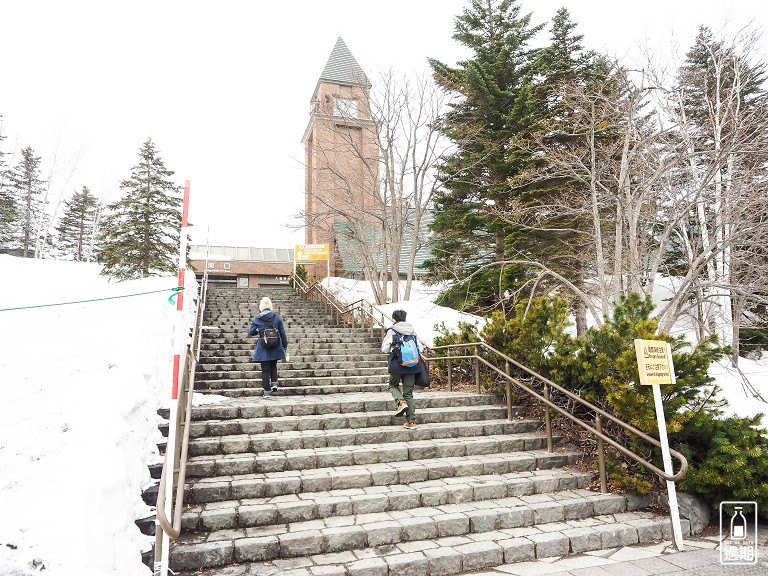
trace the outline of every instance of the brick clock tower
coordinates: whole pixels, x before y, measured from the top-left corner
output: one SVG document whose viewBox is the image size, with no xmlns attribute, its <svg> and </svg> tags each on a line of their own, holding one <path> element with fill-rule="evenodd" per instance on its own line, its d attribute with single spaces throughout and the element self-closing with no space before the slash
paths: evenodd
<svg viewBox="0 0 768 576">
<path fill-rule="evenodd" d="M 352 221 L 363 222 L 369 218 L 374 207 L 378 183 L 378 144 L 369 104 L 370 82 L 342 39 L 338 38 L 321 74 L 311 99 L 310 118 L 302 140 L 305 148 L 305 240 L 307 244 L 329 243 L 331 247 L 331 271 L 335 276 L 344 274 L 336 239 L 339 228 Z"/>
</svg>

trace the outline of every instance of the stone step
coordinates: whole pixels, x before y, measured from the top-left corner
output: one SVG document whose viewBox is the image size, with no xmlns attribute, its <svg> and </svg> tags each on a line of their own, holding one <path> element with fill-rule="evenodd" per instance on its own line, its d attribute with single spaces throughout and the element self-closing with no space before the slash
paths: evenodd
<svg viewBox="0 0 768 576">
<path fill-rule="evenodd" d="M 242 434 L 258 434 L 292 432 L 308 430 L 354 430 L 382 426 L 388 426 L 402 423 L 402 418 L 395 417 L 390 410 L 385 412 L 357 412 L 311 415 L 221 419 L 194 421 L 190 423 L 190 438 Z M 418 408 L 418 424 L 429 424 L 464 421 L 499 420 L 506 418 L 506 408 L 493 406 L 459 406 L 443 408 Z M 522 414 L 524 408 L 516 407 L 516 415 Z"/>
<path fill-rule="evenodd" d="M 291 382 L 297 380 L 311 381 L 318 378 L 340 378 L 364 376 L 380 376 L 388 379 L 386 363 L 382 360 L 372 367 L 324 368 L 314 367 L 307 369 L 297 369 L 291 364 L 284 364 L 279 367 L 279 377 L 281 382 Z M 196 373 L 196 382 L 201 382 L 217 380 L 259 380 L 262 374 L 261 369 L 251 364 L 248 370 L 221 370 L 217 371 L 205 370 Z"/>
<path fill-rule="evenodd" d="M 345 325 L 339 326 L 318 326 L 316 322 L 304 324 L 295 324 L 284 320 L 284 326 L 291 334 L 312 336 L 320 334 L 344 336 L 352 334 L 360 334 L 360 329 L 356 327 L 350 327 Z M 250 326 L 250 319 L 247 325 L 240 318 L 233 323 L 218 323 L 214 325 L 206 325 L 203 332 L 206 336 L 225 336 L 242 334 L 243 331 L 247 332 Z"/>
<path fill-rule="evenodd" d="M 300 348 L 304 353 L 308 351 L 321 352 L 335 351 L 342 354 L 347 354 L 351 351 L 358 353 L 370 353 L 377 352 L 382 356 L 380 350 L 381 343 L 378 339 L 370 340 L 358 339 L 341 342 L 333 339 L 293 339 L 289 338 L 289 346 Z M 226 349 L 253 349 L 255 345 L 255 337 L 237 339 L 213 338 L 205 339 L 200 346 L 203 350 Z"/>
<path fill-rule="evenodd" d="M 305 355 L 292 344 L 288 346 L 291 351 L 291 362 L 353 362 L 358 360 L 365 361 L 370 361 L 377 359 L 381 361 L 385 359 L 385 355 L 381 354 L 380 349 L 373 350 L 369 353 L 349 353 L 349 351 L 339 351 L 334 353 L 319 351 L 309 351 Z M 232 359 L 240 363 L 249 362 L 253 352 L 253 345 L 234 348 L 221 347 L 214 349 L 207 349 L 203 348 L 201 351 L 201 361 L 206 361 L 211 358 Z"/>
<path fill-rule="evenodd" d="M 369 375 L 355 375 L 330 377 L 326 376 L 317 377 L 285 378 L 279 373 L 279 382 L 282 389 L 310 387 L 319 387 L 337 385 L 351 385 L 388 384 L 388 373 L 379 370 Z M 254 387 L 261 388 L 261 372 L 255 373 L 253 379 L 244 379 L 240 378 L 209 380 L 196 378 L 196 390 L 210 390 L 243 389 Z"/>
<path fill-rule="evenodd" d="M 373 350 L 367 353 L 361 352 L 356 355 L 336 353 L 329 351 L 318 353 L 303 353 L 292 345 L 288 347 L 291 352 L 291 359 L 290 364 L 303 364 L 312 365 L 325 362 L 374 362 L 385 363 L 386 357 L 378 350 Z M 254 364 L 251 359 L 253 352 L 253 346 L 234 350 L 203 350 L 201 354 L 201 363 L 207 363 L 214 358 L 218 359 L 225 363 Z M 219 354 L 231 354 L 223 357 Z"/>
<path fill-rule="evenodd" d="M 557 469 L 507 473 L 499 475 L 480 475 L 413 482 L 408 485 L 400 484 L 283 495 L 205 503 L 185 510 L 182 517 L 182 527 L 185 533 L 261 526 L 362 514 L 388 512 L 496 499 L 518 497 L 585 488 L 593 481 L 595 474 Z M 592 507 L 581 511 L 582 516 L 593 515 Z M 573 517 L 580 513 L 574 511 L 568 516 Z"/>
<path fill-rule="evenodd" d="M 289 342 L 297 342 L 303 344 L 311 349 L 322 348 L 327 348 L 330 346 L 342 347 L 347 350 L 351 346 L 359 344 L 368 344 L 371 348 L 375 345 L 381 348 L 381 339 L 359 334 L 353 337 L 345 338 L 341 337 L 337 338 L 323 334 L 316 336 L 306 336 L 295 338 L 291 337 L 291 333 L 286 333 Z M 213 344 L 246 345 L 254 345 L 256 341 L 256 337 L 244 333 L 240 336 L 218 336 L 206 335 L 202 342 L 203 347 Z"/>
<path fill-rule="evenodd" d="M 668 519 L 647 513 L 619 511 L 585 517 L 578 515 L 591 506 L 595 511 L 605 503 L 620 508 L 626 504 L 623 496 L 595 494 L 581 489 L 552 495 L 536 495 L 408 510 L 308 521 L 182 536 L 174 546 L 171 563 L 174 570 L 217 567 L 232 562 L 242 563 L 343 553 L 384 546 L 391 548 L 403 544 L 432 541 L 439 547 L 446 545 L 453 549 L 461 570 L 465 572 L 511 562 L 567 555 L 571 553 L 652 542 L 663 538 Z M 368 560 L 378 559 L 388 571 L 384 574 L 440 574 L 442 570 L 429 571 L 430 562 L 427 552 L 434 547 L 405 547 L 419 552 L 404 552 L 398 561 L 391 555 L 368 554 Z M 357 573 L 369 576 L 374 573 L 370 564 L 364 564 L 367 571 Z M 349 564 L 349 573 L 362 565 Z M 446 560 L 441 553 L 436 558 Z"/>
<path fill-rule="evenodd" d="M 275 451 L 312 450 L 326 448 L 377 445 L 391 445 L 395 443 L 412 443 L 413 431 L 404 428 L 400 417 L 400 423 L 374 427 L 353 429 L 319 429 L 273 432 L 263 432 L 260 421 L 241 422 L 241 427 L 255 425 L 253 431 L 241 434 L 231 434 L 216 436 L 196 437 L 189 441 L 189 457 L 271 452 Z M 435 441 L 435 445 L 429 444 L 420 452 L 416 446 L 408 448 L 408 459 L 428 458 L 430 454 L 438 456 L 460 456 L 466 453 L 464 449 L 453 446 L 441 446 L 437 440 L 479 437 L 509 435 L 530 433 L 540 429 L 543 424 L 538 420 L 494 420 L 490 421 L 467 421 L 436 423 L 424 428 L 419 435 L 419 442 Z M 356 463 L 363 463 L 362 459 L 377 460 L 369 455 L 355 454 Z M 521 450 L 525 443 L 519 442 Z"/>
<path fill-rule="evenodd" d="M 571 452 L 548 452 L 542 449 L 511 454 L 487 454 L 461 458 L 456 457 L 434 458 L 422 460 L 385 462 L 376 464 L 343 466 L 293 471 L 275 471 L 260 473 L 232 474 L 223 467 L 210 466 L 208 462 L 203 462 L 198 471 L 204 472 L 203 476 L 189 475 L 185 490 L 185 503 L 199 504 L 229 500 L 272 497 L 293 494 L 321 492 L 333 490 L 360 489 L 433 480 L 479 476 L 504 475 L 510 473 L 557 469 L 575 464 L 583 455 Z"/>
<path fill-rule="evenodd" d="M 338 361 L 334 362 L 322 361 L 297 361 L 293 360 L 294 356 L 292 351 L 291 353 L 292 361 L 281 364 L 280 370 L 307 370 L 312 369 L 325 370 L 340 369 L 363 368 L 381 368 L 387 365 L 382 355 L 378 355 L 377 360 Z M 224 361 L 216 361 L 209 357 L 201 357 L 200 361 L 197 366 L 197 376 L 202 372 L 235 371 L 250 371 L 254 369 L 254 363 L 251 361 L 244 362 Z"/>
<path fill-rule="evenodd" d="M 360 445 L 301 449 L 278 450 L 258 453 L 244 452 L 253 440 L 247 439 L 240 445 L 243 452 L 195 456 L 188 459 L 187 470 L 188 477 L 199 477 L 229 475 L 256 474 L 269 472 L 302 471 L 332 467 L 401 462 L 447 458 L 467 458 L 491 454 L 500 455 L 542 449 L 546 444 L 546 438 L 543 434 L 529 433 L 518 433 L 505 435 L 471 436 L 456 438 L 433 438 L 426 440 L 419 440 L 364 444 Z M 448 473 L 451 468 L 446 465 Z M 430 426 L 422 429 L 429 430 Z"/>
<path fill-rule="evenodd" d="M 327 395 L 347 393 L 372 392 L 380 392 L 388 389 L 388 384 L 373 384 L 366 383 L 362 384 L 307 385 L 289 387 L 282 385 L 280 390 L 277 394 L 284 396 Z M 233 398 L 262 396 L 263 390 L 260 382 L 254 382 L 251 387 L 239 388 L 226 388 L 214 389 L 196 388 L 196 391 L 204 394 L 214 394 Z"/>
<path fill-rule="evenodd" d="M 268 401 L 247 399 L 230 399 L 221 403 L 194 406 L 191 415 L 192 421 L 242 419 L 272 417 L 302 417 L 316 415 L 340 415 L 347 418 L 352 418 L 352 414 L 386 412 L 393 410 L 393 400 L 389 393 L 363 393 L 359 394 L 346 394 L 328 395 L 316 398 L 311 397 L 283 399 L 276 397 Z M 423 410 L 459 407 L 488 407 L 502 404 L 504 400 L 503 396 L 489 394 L 481 395 L 457 392 L 427 391 L 422 392 L 416 389 L 416 397 L 419 413 Z M 515 406 L 513 416 L 520 416 L 524 414 L 525 408 Z M 160 411 L 161 416 L 168 419 L 168 409 Z"/>
</svg>

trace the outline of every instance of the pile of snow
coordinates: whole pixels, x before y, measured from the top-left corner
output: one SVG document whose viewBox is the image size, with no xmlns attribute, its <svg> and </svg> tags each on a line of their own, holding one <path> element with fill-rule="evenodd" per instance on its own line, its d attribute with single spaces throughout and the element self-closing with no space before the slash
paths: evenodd
<svg viewBox="0 0 768 576">
<path fill-rule="evenodd" d="M 362 299 L 374 304 L 376 310 L 391 318 L 392 312 L 398 309 L 406 310 L 407 316 L 406 321 L 413 325 L 419 340 L 428 346 L 432 346 L 436 336 L 440 335 L 440 328 L 443 324 L 448 332 L 456 331 L 460 322 L 474 325 L 479 328 L 487 321 L 482 317 L 434 304 L 440 293 L 439 287 L 427 285 L 420 281 L 413 281 L 409 301 L 401 300 L 404 296 L 405 283 L 399 283 L 399 301 L 382 305 L 375 305 L 375 299 L 369 282 L 336 277 L 323 279 L 323 284 L 331 290 L 340 301 L 349 304 Z M 384 327 L 391 325 L 391 321 L 385 318 Z M 391 283 L 388 284 L 388 293 L 392 294 Z"/>
<path fill-rule="evenodd" d="M 113 298 L 85 303 L 0 311 L 0 481 L 0 574 L 18 576 L 37 572 L 31 562 L 41 561 L 50 575 L 99 575 L 146 576 L 150 572 L 141 562 L 140 551 L 149 549 L 154 538 L 142 535 L 133 522 L 154 512 L 141 501 L 141 492 L 151 484 L 147 465 L 160 461 L 156 445 L 160 440 L 158 408 L 168 404 L 172 376 L 173 326 L 180 315 L 168 300 L 176 281 L 172 276 L 117 283 L 100 276 L 100 266 L 93 264 L 26 259 L 0 255 L 4 281 L 0 286 L 0 305 L 2 309 L 103 298 Z M 194 275 L 188 275 L 183 316 L 187 324 L 193 316 L 192 297 L 197 289 Z M 122 298 L 115 297 L 151 291 L 159 292 Z"/>
</svg>

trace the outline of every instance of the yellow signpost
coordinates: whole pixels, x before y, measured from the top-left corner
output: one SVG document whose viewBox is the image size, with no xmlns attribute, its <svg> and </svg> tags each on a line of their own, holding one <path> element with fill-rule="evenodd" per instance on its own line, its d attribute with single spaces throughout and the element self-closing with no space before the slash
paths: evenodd
<svg viewBox="0 0 768 576">
<path fill-rule="evenodd" d="M 330 252 L 330 247 L 328 243 L 323 244 L 317 244 L 295 245 L 294 256 L 294 275 L 296 271 L 297 262 L 310 261 L 310 262 L 319 261 L 327 261 L 327 276 L 330 277 L 330 260 L 329 256 Z"/>
<path fill-rule="evenodd" d="M 674 475 L 671 458 L 660 390 L 660 384 L 676 384 L 671 348 L 668 342 L 664 341 L 635 339 L 634 342 L 640 381 L 640 385 L 651 385 L 653 394 L 665 473 Z M 674 481 L 667 481 L 670 512 L 673 528 L 673 534 L 677 550 L 683 550 L 682 533 Z"/>
</svg>

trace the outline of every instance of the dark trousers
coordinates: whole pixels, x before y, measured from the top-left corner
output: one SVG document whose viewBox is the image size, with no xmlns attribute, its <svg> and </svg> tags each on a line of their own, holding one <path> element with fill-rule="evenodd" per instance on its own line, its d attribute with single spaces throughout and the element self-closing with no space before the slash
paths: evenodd
<svg viewBox="0 0 768 576">
<path fill-rule="evenodd" d="M 271 389 L 271 382 L 278 382 L 278 377 L 277 360 L 267 361 L 261 362 L 262 379 L 263 389 L 267 391 Z"/>
</svg>

